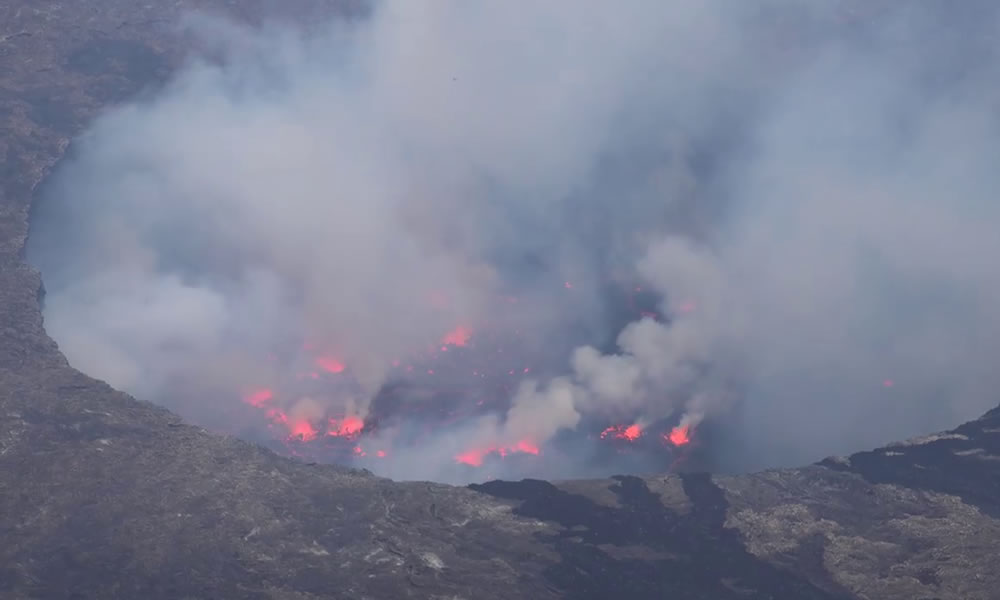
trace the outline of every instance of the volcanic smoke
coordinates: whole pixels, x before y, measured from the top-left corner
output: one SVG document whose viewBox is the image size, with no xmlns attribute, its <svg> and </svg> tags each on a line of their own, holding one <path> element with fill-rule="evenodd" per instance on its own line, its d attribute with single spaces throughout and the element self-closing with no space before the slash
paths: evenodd
<svg viewBox="0 0 1000 600">
<path fill-rule="evenodd" d="M 379 3 L 367 20 L 301 29 L 276 23 L 254 28 L 192 14 L 182 25 L 198 49 L 168 82 L 106 112 L 91 125 L 38 193 L 27 256 L 43 273 L 45 326 L 74 367 L 213 430 L 241 435 L 303 459 L 347 462 L 390 477 L 461 482 L 490 477 L 571 477 L 690 468 L 738 470 L 795 464 L 951 426 L 994 405 L 1000 377 L 991 360 L 1000 350 L 999 204 L 994 199 L 998 142 L 994 86 L 1000 9 L 993 3 L 913 4 L 842 18 L 852 1 L 814 6 L 780 0 L 640 0 L 614 5 L 593 0 L 534 3 L 443 1 Z"/>
</svg>

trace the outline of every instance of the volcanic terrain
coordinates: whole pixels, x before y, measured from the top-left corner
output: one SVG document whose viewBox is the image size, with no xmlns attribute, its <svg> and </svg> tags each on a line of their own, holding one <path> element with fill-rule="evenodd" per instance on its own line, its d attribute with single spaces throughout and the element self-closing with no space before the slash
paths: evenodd
<svg viewBox="0 0 1000 600">
<path fill-rule="evenodd" d="M 995 598 L 1000 580 L 993 558 L 1000 554 L 1000 408 L 950 431 L 797 468 L 734 476 L 695 473 L 564 481 L 495 481 L 464 487 L 383 479 L 365 470 L 295 460 L 247 442 L 187 424 L 170 411 L 133 398 L 72 368 L 43 328 L 41 275 L 24 262 L 29 210 L 41 183 L 99 110 L 163 81 L 180 62 L 184 49 L 169 26 L 190 9 L 220 11 L 251 23 L 268 14 L 289 13 L 298 20 L 332 13 L 363 15 L 360 3 L 314 0 L 298 2 L 188 0 L 140 4 L 124 0 L 0 0 L 0 527 L 0 598 L 288 599 L 353 598 L 628 598 L 970 600 Z M 690 442 L 682 429 L 655 432 L 668 453 Z M 627 422 L 596 434 L 626 444 L 639 435 Z M 342 421 L 334 430 L 349 437 L 357 425 Z M 267 393 L 257 389 L 246 402 L 266 403 Z M 466 463 L 481 462 L 483 455 L 463 455 Z"/>
</svg>

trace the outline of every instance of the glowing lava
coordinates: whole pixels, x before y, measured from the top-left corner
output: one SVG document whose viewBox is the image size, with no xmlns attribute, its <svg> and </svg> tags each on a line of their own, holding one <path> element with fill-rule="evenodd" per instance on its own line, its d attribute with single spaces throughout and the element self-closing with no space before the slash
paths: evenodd
<svg viewBox="0 0 1000 600">
<path fill-rule="evenodd" d="M 374 430 L 393 420 L 386 411 L 429 411 L 437 424 L 422 435 L 440 434 L 436 429 L 506 410 L 520 378 L 536 370 L 529 366 L 518 344 L 526 334 L 530 340 L 531 332 L 505 331 L 488 322 L 467 321 L 460 318 L 448 321 L 417 346 L 391 356 L 394 369 L 390 383 L 373 395 L 368 421 L 344 410 L 354 412 L 353 404 L 335 402 L 342 394 L 355 393 L 354 371 L 359 367 L 338 340 L 311 340 L 279 365 L 290 370 L 278 382 L 252 381 L 241 398 L 245 407 L 252 407 L 271 438 L 294 456 L 347 461 L 359 456 L 387 460 L 407 450 L 375 444 Z M 593 444 L 598 431 L 602 452 L 630 453 L 660 451 L 676 462 L 690 454 L 677 448 L 696 442 L 700 445 L 708 440 L 692 439 L 698 422 L 686 418 L 672 430 L 643 420 L 638 423 L 621 422 L 601 431 L 591 429 L 585 434 Z M 524 432 L 477 438 L 469 446 L 459 446 L 442 457 L 470 467 L 485 467 L 477 475 L 491 475 L 491 463 L 518 455 L 541 456 L 538 439 L 517 441 Z M 662 322 L 696 310 L 694 302 L 682 297 L 664 314 L 640 309 L 654 301 L 649 293 L 642 297 L 628 296 L 630 312 Z M 428 298 L 432 305 L 446 309 L 451 303 L 445 294 L 435 293 Z M 643 289 L 628 285 L 621 292 L 643 293 Z M 875 379 L 874 385 L 892 386 L 891 380 Z M 515 297 L 502 298 L 509 304 L 526 302 Z M 563 281 L 566 290 L 575 290 L 575 282 Z M 275 387 L 254 387 L 258 382 Z"/>
<path fill-rule="evenodd" d="M 483 463 L 484 458 L 490 454 L 497 454 L 502 458 L 506 457 L 508 453 L 524 453 L 538 456 L 540 453 L 539 447 L 527 440 L 523 440 L 511 447 L 497 446 L 481 449 L 467 451 L 455 457 L 456 462 L 476 467 L 480 467 Z"/>
<path fill-rule="evenodd" d="M 307 420 L 300 420 L 290 424 L 289 428 L 290 432 L 290 438 L 296 438 L 305 441 L 311 441 L 317 437 L 317 431 L 313 425 Z"/>
<path fill-rule="evenodd" d="M 466 346 L 471 335 L 471 330 L 460 326 L 449 332 L 442 338 L 441 343 L 447 345 L 452 345 L 460 347 Z"/>
<path fill-rule="evenodd" d="M 285 428 L 288 432 L 287 441 L 297 440 L 307 442 L 314 440 L 318 437 L 320 431 L 307 419 L 292 419 L 283 411 L 275 407 L 265 408 L 276 396 L 270 388 L 261 388 L 249 393 L 242 398 L 243 402 L 256 408 L 266 409 L 265 414 L 272 424 Z M 338 434 L 331 433 L 331 435 L 355 435 L 360 432 L 363 427 L 363 421 L 355 417 L 348 417 L 336 425 Z M 335 422 L 331 420 L 331 426 Z"/>
<path fill-rule="evenodd" d="M 315 359 L 315 364 L 328 373 L 339 374 L 345 370 L 345 365 L 335 358 L 327 356 L 320 356 Z"/>
<path fill-rule="evenodd" d="M 356 437 L 360 434 L 364 427 L 364 421 L 356 416 L 348 416 L 341 419 L 329 419 L 330 428 L 327 433 L 330 436 L 351 438 Z"/>
<path fill-rule="evenodd" d="M 599 436 L 603 439 L 609 438 L 626 440 L 632 442 L 639 438 L 642 434 L 641 428 L 637 423 L 629 426 L 619 425 L 609 427 L 602 432 Z"/>
<path fill-rule="evenodd" d="M 257 408 L 261 408 L 268 402 L 273 399 L 274 395 L 272 390 L 267 388 L 263 388 L 254 391 L 246 395 L 243 399 L 245 403 Z"/>
<path fill-rule="evenodd" d="M 491 452 L 495 451 L 495 449 L 488 449 L 486 450 L 472 450 L 456 456 L 455 460 L 460 463 L 477 467 L 481 466 L 485 455 Z"/>
<path fill-rule="evenodd" d="M 517 451 L 534 455 L 539 455 L 540 451 L 538 447 L 532 443 L 526 440 L 521 440 L 515 447 Z"/>
<path fill-rule="evenodd" d="M 676 446 L 682 446 L 690 443 L 690 426 L 676 426 L 670 433 L 665 436 L 670 442 Z"/>
</svg>

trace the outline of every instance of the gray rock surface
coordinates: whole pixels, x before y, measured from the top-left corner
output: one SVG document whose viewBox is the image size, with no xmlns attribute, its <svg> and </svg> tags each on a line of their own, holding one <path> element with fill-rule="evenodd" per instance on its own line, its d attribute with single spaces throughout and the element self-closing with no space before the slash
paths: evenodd
<svg viewBox="0 0 1000 600">
<path fill-rule="evenodd" d="M 96 111 L 167 75 L 181 56 L 167 26 L 186 8 L 225 10 L 250 21 L 269 11 L 292 10 L 299 15 L 362 7 L 330 1 L 270 2 L 178 1 L 174 2 L 4 0 L 0 2 L 0 549 L 0 598 L 449 598 L 748 598 L 987 599 L 997 597 L 1000 575 L 992 566 L 1000 545 L 1000 410 L 950 432 L 802 468 L 731 477 L 692 475 L 563 482 L 494 482 L 465 489 L 436 484 L 396 483 L 342 467 L 300 464 L 241 441 L 208 433 L 73 370 L 44 332 L 39 305 L 40 277 L 22 261 L 34 190 Z"/>
</svg>

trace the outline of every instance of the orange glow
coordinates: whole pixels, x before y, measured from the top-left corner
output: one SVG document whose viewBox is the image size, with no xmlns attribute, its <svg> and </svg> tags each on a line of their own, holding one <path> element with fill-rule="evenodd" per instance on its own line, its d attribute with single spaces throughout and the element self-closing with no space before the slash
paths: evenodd
<svg viewBox="0 0 1000 600">
<path fill-rule="evenodd" d="M 632 442 L 639 438 L 642 434 L 641 428 L 637 423 L 629 426 L 619 425 L 608 427 L 599 435 L 603 439 L 611 438 L 618 439 L 623 439 Z"/>
<path fill-rule="evenodd" d="M 273 399 L 274 395 L 272 390 L 267 388 L 262 388 L 250 393 L 243 398 L 244 402 L 252 406 L 259 408 L 263 407 L 268 402 Z"/>
<path fill-rule="evenodd" d="M 677 426 L 666 436 L 669 441 L 676 446 L 681 446 L 690 443 L 690 426 Z"/>
<path fill-rule="evenodd" d="M 442 338 L 441 343 L 446 345 L 450 345 L 462 347 L 466 345 L 471 335 L 471 331 L 467 328 L 460 326 L 449 332 Z"/>
<path fill-rule="evenodd" d="M 482 451 L 472 450 L 459 455 L 455 457 L 455 460 L 460 463 L 476 467 L 482 466 L 483 458 L 489 451 Z"/>
<path fill-rule="evenodd" d="M 282 411 L 276 408 L 272 408 L 267 411 L 267 415 L 274 423 L 281 424 L 287 424 L 288 420 L 287 415 Z"/>
<path fill-rule="evenodd" d="M 328 373 L 338 374 L 345 370 L 345 365 L 335 358 L 327 356 L 320 356 L 315 359 L 315 364 Z"/>
<path fill-rule="evenodd" d="M 303 441 L 310 441 L 316 438 L 317 432 L 315 428 L 312 424 L 305 420 L 301 420 L 291 424 L 289 428 L 291 437 L 300 439 Z"/>
<path fill-rule="evenodd" d="M 530 454 L 535 455 L 539 455 L 540 451 L 538 447 L 529 441 L 523 440 L 517 443 L 516 449 L 521 452 Z"/>
<path fill-rule="evenodd" d="M 340 420 L 336 419 L 330 419 L 329 422 L 330 427 L 328 431 L 328 435 L 338 437 L 350 437 L 358 435 L 364 429 L 364 424 L 363 420 L 356 416 L 347 416 Z"/>
<path fill-rule="evenodd" d="M 481 449 L 474 449 L 458 455 L 455 458 L 456 462 L 476 467 L 482 466 L 485 456 L 496 453 L 502 458 L 511 453 L 524 453 L 538 456 L 540 453 L 538 446 L 528 440 L 522 440 L 512 447 L 497 446 Z"/>
</svg>

